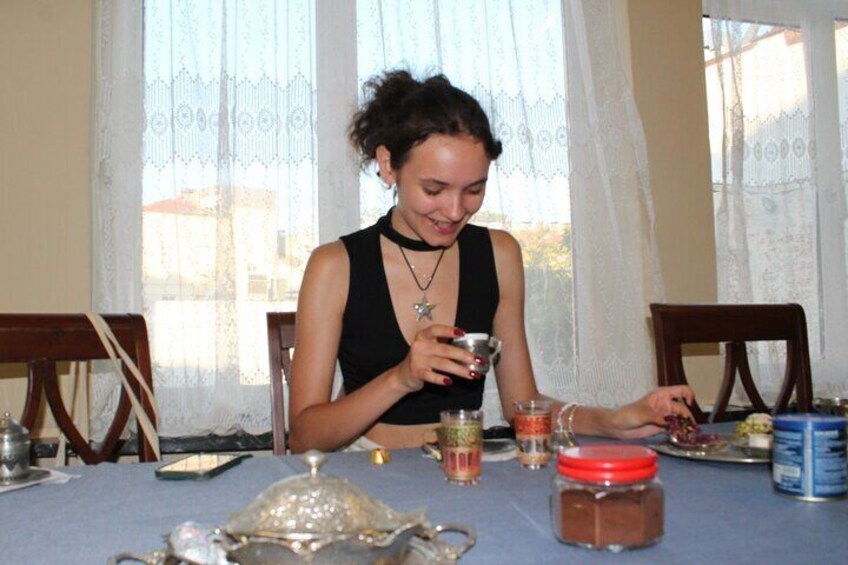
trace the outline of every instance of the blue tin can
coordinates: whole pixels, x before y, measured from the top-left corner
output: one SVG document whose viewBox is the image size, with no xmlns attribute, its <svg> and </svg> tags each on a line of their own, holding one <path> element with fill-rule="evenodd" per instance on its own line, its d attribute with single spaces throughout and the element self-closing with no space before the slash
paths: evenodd
<svg viewBox="0 0 848 565">
<path fill-rule="evenodd" d="M 774 431 L 772 476 L 775 492 L 807 501 L 825 501 L 845 498 L 848 493 L 848 478 L 846 474 L 846 419 L 842 417 L 812 414 L 788 414 L 775 416 L 773 420 Z"/>
</svg>

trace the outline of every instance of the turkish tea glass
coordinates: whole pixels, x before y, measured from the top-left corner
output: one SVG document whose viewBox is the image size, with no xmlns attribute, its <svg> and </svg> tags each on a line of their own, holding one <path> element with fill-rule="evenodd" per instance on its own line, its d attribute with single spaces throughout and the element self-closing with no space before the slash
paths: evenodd
<svg viewBox="0 0 848 565">
<path fill-rule="evenodd" d="M 440 426 L 437 430 L 437 435 L 442 458 L 442 467 L 447 481 L 454 484 L 467 485 L 477 484 L 481 474 L 483 412 L 479 410 L 449 410 L 440 412 Z"/>
<path fill-rule="evenodd" d="M 518 462 L 525 468 L 538 469 L 547 465 L 551 458 L 551 417 L 552 403 L 547 400 L 529 400 L 515 402 L 515 426 Z"/>
</svg>

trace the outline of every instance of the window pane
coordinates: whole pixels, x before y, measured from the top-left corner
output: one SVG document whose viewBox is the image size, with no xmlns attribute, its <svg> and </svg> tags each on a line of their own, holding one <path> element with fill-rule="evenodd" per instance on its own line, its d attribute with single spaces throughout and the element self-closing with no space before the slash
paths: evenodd
<svg viewBox="0 0 848 565">
<path fill-rule="evenodd" d="M 848 191 L 848 21 L 836 21 L 834 26 L 838 88 L 840 134 L 841 142 L 841 163 L 843 175 L 843 188 Z M 846 198 L 848 198 L 848 192 L 846 192 Z"/>
<path fill-rule="evenodd" d="M 838 113 L 841 154 L 841 171 L 843 203 L 848 201 L 848 21 L 835 21 L 834 30 L 836 65 L 838 101 Z M 844 247 L 844 259 L 847 268 L 848 266 L 848 236 L 846 236 L 846 243 Z M 844 280 L 848 280 L 848 268 L 844 274 Z M 843 230 L 848 231 L 848 225 L 843 224 Z"/>
<path fill-rule="evenodd" d="M 739 20 L 705 19 L 705 67 L 708 101 L 720 302 L 798 302 L 805 308 L 815 384 L 822 389 L 836 380 L 844 381 L 844 358 L 841 345 L 845 338 L 846 270 L 845 205 L 836 188 L 843 189 L 846 167 L 846 54 L 845 23 L 837 22 L 831 36 L 832 20 L 808 14 L 793 20 L 804 22 L 804 28 Z M 782 365 L 769 349 L 761 346 L 759 359 L 764 379 L 772 385 L 779 382 Z M 833 95 L 838 88 L 838 109 Z M 833 149 L 841 144 L 840 157 Z"/>
<path fill-rule="evenodd" d="M 537 379 L 543 391 L 551 393 L 555 382 L 569 382 L 572 371 L 573 336 L 570 196 L 569 192 L 564 67 L 561 6 L 558 0 L 534 2 L 532 11 L 517 2 L 473 0 L 424 2 L 409 0 L 393 2 L 357 0 L 358 72 L 360 83 L 388 68 L 408 68 L 418 79 L 440 72 L 480 101 L 492 121 L 493 129 L 504 145 L 504 152 L 491 169 L 484 206 L 472 221 L 479 224 L 508 230 L 521 242 L 525 260 L 527 326 Z M 369 225 L 392 205 L 392 197 L 371 170 L 361 175 L 362 226 Z"/>
<path fill-rule="evenodd" d="M 143 205 L 143 296 L 156 370 L 166 387 L 215 386 L 226 392 L 228 383 L 253 384 L 268 383 L 266 342 L 265 311 L 294 309 L 303 269 L 317 238 L 314 138 L 314 9 L 311 1 L 199 2 L 145 1 L 144 63 L 146 128 L 144 138 Z"/>
</svg>

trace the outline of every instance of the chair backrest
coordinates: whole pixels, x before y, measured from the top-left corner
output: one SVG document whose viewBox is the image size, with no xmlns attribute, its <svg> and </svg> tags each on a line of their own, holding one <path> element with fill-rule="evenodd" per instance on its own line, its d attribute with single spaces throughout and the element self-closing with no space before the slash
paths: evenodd
<svg viewBox="0 0 848 565">
<path fill-rule="evenodd" d="M 725 343 L 726 353 L 723 379 L 717 399 L 709 416 L 697 404 L 692 407 L 693 416 L 701 423 L 708 421 L 721 421 L 727 419 L 726 409 L 732 392 L 737 370 L 744 389 L 755 411 L 777 413 L 786 411 L 794 391 L 798 412 L 812 412 L 812 385 L 809 350 L 805 315 L 802 307 L 796 304 L 694 305 L 690 304 L 650 304 L 657 357 L 658 382 L 660 386 L 688 384 L 684 369 L 682 345 L 697 343 Z M 773 406 L 769 407 L 759 393 L 753 380 L 748 362 L 746 343 L 755 341 L 786 341 L 786 367 L 781 390 Z"/>
<path fill-rule="evenodd" d="M 288 453 L 288 438 L 286 420 L 286 390 L 291 369 L 292 349 L 294 348 L 296 315 L 294 312 L 268 312 L 267 317 L 267 332 L 269 352 L 272 409 L 273 454 L 281 455 Z"/>
<path fill-rule="evenodd" d="M 83 314 L 0 314 L 0 363 L 27 363 L 27 390 L 21 424 L 32 430 L 41 402 L 41 393 L 45 393 L 48 408 L 74 451 L 87 465 L 116 460 L 120 453 L 120 438 L 131 416 L 131 403 L 126 390 L 122 387 L 117 409 L 103 441 L 95 449 L 81 434 L 67 410 L 61 396 L 57 372 L 57 363 L 109 359 L 109 355 L 88 318 Z M 151 390 L 153 385 L 148 337 L 144 318 L 139 314 L 103 315 L 118 341 L 136 365 Z M 152 402 L 131 376 L 128 368 L 122 367 L 134 391 L 155 427 L 155 420 Z M 157 461 L 156 453 L 142 433 L 138 433 L 138 452 L 140 461 Z"/>
</svg>

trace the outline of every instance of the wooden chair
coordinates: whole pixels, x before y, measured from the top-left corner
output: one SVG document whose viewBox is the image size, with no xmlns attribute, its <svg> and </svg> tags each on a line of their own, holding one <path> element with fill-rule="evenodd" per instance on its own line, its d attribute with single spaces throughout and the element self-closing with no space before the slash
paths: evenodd
<svg viewBox="0 0 848 565">
<path fill-rule="evenodd" d="M 658 382 L 660 386 L 687 384 L 682 357 L 682 345 L 696 343 L 725 343 L 726 353 L 723 379 L 717 399 L 709 416 L 696 404 L 690 408 L 698 423 L 729 420 L 726 411 L 737 373 L 754 411 L 777 413 L 786 411 L 794 391 L 797 412 L 812 412 L 812 383 L 806 322 L 803 308 L 797 304 L 692 305 L 686 304 L 650 304 L 657 356 Z M 780 392 L 773 406 L 769 407 L 763 400 L 754 383 L 748 362 L 746 341 L 785 341 L 787 354 L 785 376 Z"/>
<path fill-rule="evenodd" d="M 87 464 L 118 460 L 120 448 L 120 437 L 129 420 L 131 409 L 130 399 L 123 387 L 114 417 L 102 443 L 95 448 L 85 440 L 71 418 L 62 399 L 57 374 L 57 363 L 62 362 L 110 359 L 92 324 L 84 314 L 0 314 L 0 363 L 27 363 L 27 391 L 21 424 L 32 430 L 41 402 L 41 393 L 45 392 L 48 408 L 74 451 Z M 103 315 L 117 339 L 138 368 L 151 390 L 153 386 L 147 329 L 144 318 L 139 314 Z M 129 369 L 123 368 L 145 411 L 155 426 L 155 420 L 151 401 L 130 375 Z M 139 432 L 139 461 L 157 461 L 155 452 L 143 434 Z"/>
<path fill-rule="evenodd" d="M 286 390 L 291 369 L 291 352 L 294 347 L 296 314 L 292 312 L 268 312 L 267 317 L 267 333 L 268 339 L 271 387 L 272 413 L 273 451 L 275 455 L 288 454 L 288 443 L 286 419 Z"/>
</svg>

